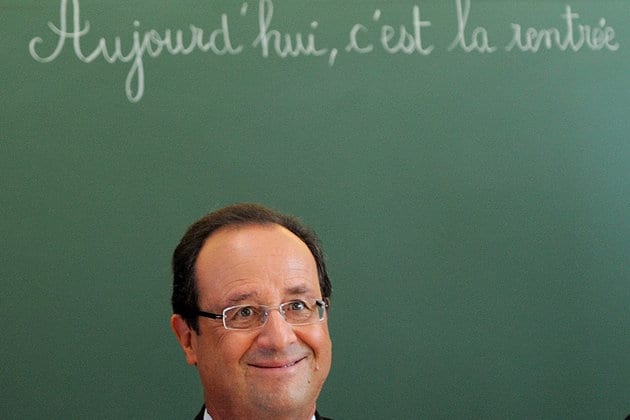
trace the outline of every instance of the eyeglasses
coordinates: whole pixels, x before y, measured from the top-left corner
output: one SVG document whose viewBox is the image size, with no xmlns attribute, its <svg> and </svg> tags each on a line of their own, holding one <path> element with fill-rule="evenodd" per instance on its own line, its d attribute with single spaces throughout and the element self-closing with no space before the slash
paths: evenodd
<svg viewBox="0 0 630 420">
<path fill-rule="evenodd" d="M 267 322 L 270 312 L 277 309 L 287 323 L 294 325 L 307 325 L 316 323 L 325 319 L 326 313 L 326 309 L 329 305 L 326 301 L 318 299 L 300 299 L 283 303 L 277 306 L 255 305 L 240 305 L 228 307 L 223 310 L 221 315 L 203 311 L 198 311 L 197 315 L 213 319 L 221 319 L 225 328 L 229 330 L 249 330 L 261 327 Z"/>
</svg>

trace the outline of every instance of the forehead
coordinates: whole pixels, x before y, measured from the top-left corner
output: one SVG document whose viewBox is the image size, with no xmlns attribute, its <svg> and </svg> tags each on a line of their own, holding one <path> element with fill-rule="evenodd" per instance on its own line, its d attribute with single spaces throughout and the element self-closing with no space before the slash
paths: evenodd
<svg viewBox="0 0 630 420">
<path fill-rule="evenodd" d="M 315 260 L 305 243 L 290 231 L 279 225 L 250 225 L 223 228 L 214 233 L 207 239 L 198 256 L 195 267 L 200 304 L 219 304 L 226 305 L 249 299 L 262 300 L 270 300 L 281 299 L 288 295 L 297 294 L 319 294 L 319 285 Z"/>
</svg>

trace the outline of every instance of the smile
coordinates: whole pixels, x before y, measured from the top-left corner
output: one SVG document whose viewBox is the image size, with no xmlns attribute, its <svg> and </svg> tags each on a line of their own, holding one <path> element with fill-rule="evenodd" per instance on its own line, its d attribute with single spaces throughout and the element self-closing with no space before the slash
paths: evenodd
<svg viewBox="0 0 630 420">
<path fill-rule="evenodd" d="M 296 365 L 306 358 L 302 358 L 297 360 L 285 363 L 269 362 L 257 363 L 253 363 L 249 365 L 256 368 L 267 369 L 282 369 L 291 367 Z"/>
</svg>

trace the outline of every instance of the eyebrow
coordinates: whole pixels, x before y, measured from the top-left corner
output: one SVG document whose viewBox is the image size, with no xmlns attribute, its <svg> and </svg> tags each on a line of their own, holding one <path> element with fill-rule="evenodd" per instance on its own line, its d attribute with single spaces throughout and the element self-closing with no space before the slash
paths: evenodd
<svg viewBox="0 0 630 420">
<path fill-rule="evenodd" d="M 255 291 L 250 292 L 237 293 L 228 297 L 226 301 L 229 306 L 237 305 L 244 302 L 249 301 L 255 300 L 259 295 L 259 293 Z M 292 296 L 296 296 L 308 294 L 312 294 L 312 289 L 305 284 L 299 284 L 285 289 L 285 294 Z"/>
<path fill-rule="evenodd" d="M 292 295 L 301 295 L 306 294 L 312 292 L 312 289 L 310 288 L 305 284 L 301 284 L 299 285 L 293 286 L 286 289 L 287 294 Z"/>
<path fill-rule="evenodd" d="M 232 295 L 228 297 L 227 302 L 230 305 L 238 304 L 252 299 L 254 297 L 258 296 L 258 292 L 246 292 L 244 293 L 239 293 Z"/>
</svg>

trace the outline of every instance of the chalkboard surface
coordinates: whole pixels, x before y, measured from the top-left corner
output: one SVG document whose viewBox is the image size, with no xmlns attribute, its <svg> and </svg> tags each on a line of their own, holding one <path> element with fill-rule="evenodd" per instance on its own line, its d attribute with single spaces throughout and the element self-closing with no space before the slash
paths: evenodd
<svg viewBox="0 0 630 420">
<path fill-rule="evenodd" d="M 390 418 L 622 418 L 630 412 L 630 6 L 626 1 L 337 0 L 125 0 L 1 0 L 0 125 L 3 338 L 0 411 L 5 418 L 192 418 L 203 400 L 195 370 L 186 365 L 170 329 L 170 253 L 189 223 L 208 211 L 233 202 L 256 201 L 300 216 L 319 232 L 327 252 L 334 288 L 330 322 L 334 341 L 334 367 L 318 405 L 323 414 L 339 419 Z"/>
</svg>

